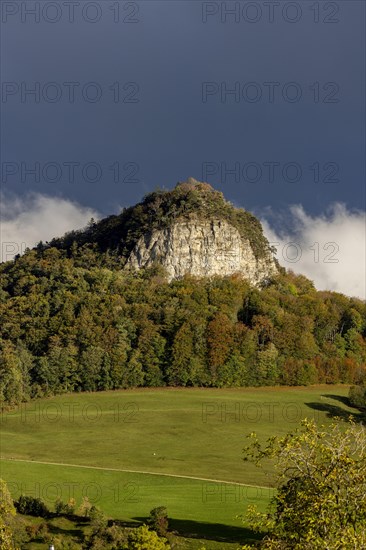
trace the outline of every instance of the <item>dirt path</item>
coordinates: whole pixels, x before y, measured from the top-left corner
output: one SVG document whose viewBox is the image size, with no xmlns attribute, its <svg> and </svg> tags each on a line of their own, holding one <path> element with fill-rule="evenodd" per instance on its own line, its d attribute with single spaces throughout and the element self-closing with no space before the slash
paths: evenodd
<svg viewBox="0 0 366 550">
<path fill-rule="evenodd" d="M 164 473 L 155 472 L 140 470 L 109 468 L 94 466 L 74 464 L 63 463 L 22 459 L 17 459 L 0 457 L 0 460 L 15 462 L 21 462 L 35 464 L 69 467 L 88 469 L 96 470 L 109 471 L 150 475 L 194 480 L 217 483 L 242 486 L 268 490 L 270 487 L 254 485 L 245 483 L 241 483 L 229 481 L 192 476 Z"/>
</svg>

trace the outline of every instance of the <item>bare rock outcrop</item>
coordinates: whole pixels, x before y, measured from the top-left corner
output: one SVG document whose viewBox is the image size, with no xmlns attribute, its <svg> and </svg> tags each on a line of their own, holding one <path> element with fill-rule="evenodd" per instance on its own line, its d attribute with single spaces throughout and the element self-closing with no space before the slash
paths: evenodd
<svg viewBox="0 0 366 550">
<path fill-rule="evenodd" d="M 168 227 L 147 232 L 138 240 L 127 261 L 126 268 L 138 269 L 149 267 L 155 263 L 159 263 L 166 269 L 169 279 L 180 278 L 186 274 L 202 277 L 217 275 L 225 276 L 237 273 L 248 279 L 251 284 L 258 285 L 273 276 L 277 273 L 277 267 L 270 250 L 261 258 L 256 258 L 249 241 L 240 235 L 239 231 L 225 220 L 215 219 L 206 220 L 198 219 L 178 219 Z"/>
</svg>

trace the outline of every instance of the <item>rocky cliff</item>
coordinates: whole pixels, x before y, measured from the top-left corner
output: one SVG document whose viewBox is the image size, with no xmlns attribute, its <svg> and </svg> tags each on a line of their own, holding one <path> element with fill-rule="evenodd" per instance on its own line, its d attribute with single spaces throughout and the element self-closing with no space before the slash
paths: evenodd
<svg viewBox="0 0 366 550">
<path fill-rule="evenodd" d="M 278 272 L 277 266 L 258 220 L 244 210 L 235 208 L 223 198 L 222 194 L 216 191 L 209 185 L 190 178 L 187 182 L 182 182 L 173 190 L 157 197 L 153 193 L 153 202 L 155 206 L 149 206 L 155 213 L 159 210 L 165 213 L 160 215 L 161 223 L 151 228 L 147 228 L 136 241 L 128 256 L 126 269 L 139 269 L 149 267 L 156 263 L 161 264 L 167 272 L 169 279 L 180 278 L 186 274 L 202 277 L 217 275 L 225 276 L 237 273 L 248 279 L 252 284 L 257 285 L 269 279 Z"/>
<path fill-rule="evenodd" d="M 129 256 L 126 267 L 137 269 L 149 267 L 154 263 L 158 263 L 164 266 L 170 279 L 179 278 L 188 273 L 200 277 L 216 275 L 225 276 L 240 273 L 253 284 L 257 285 L 277 273 L 277 267 L 269 252 L 261 258 L 256 258 L 250 244 L 249 240 L 241 236 L 238 230 L 226 221 L 218 219 L 205 220 L 191 219 L 185 220 L 178 220 L 169 227 L 150 231 L 144 234 L 139 240 Z"/>
</svg>

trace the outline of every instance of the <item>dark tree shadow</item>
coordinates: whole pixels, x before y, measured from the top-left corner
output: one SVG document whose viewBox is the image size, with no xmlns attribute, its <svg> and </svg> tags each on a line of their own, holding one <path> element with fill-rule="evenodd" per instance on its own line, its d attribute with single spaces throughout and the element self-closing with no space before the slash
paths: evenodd
<svg viewBox="0 0 366 550">
<path fill-rule="evenodd" d="M 88 517 L 84 517 L 76 514 L 69 514 L 65 513 L 59 514 L 52 512 L 51 512 L 49 516 L 50 518 L 55 519 L 60 518 L 64 518 L 78 526 L 84 525 L 90 522 L 90 520 Z"/>
<path fill-rule="evenodd" d="M 336 395 L 332 394 L 324 394 L 320 397 L 332 399 L 336 401 L 340 402 L 349 407 L 354 408 L 349 399 L 347 396 Z"/>
<path fill-rule="evenodd" d="M 241 527 L 230 526 L 216 523 L 198 522 L 191 520 L 185 520 L 169 518 L 169 531 L 174 532 L 179 535 L 189 538 L 211 540 L 219 542 L 231 542 L 241 544 L 260 540 L 262 537 L 249 529 Z M 147 517 L 135 517 L 132 519 L 142 522 L 147 522 Z"/>
<path fill-rule="evenodd" d="M 335 405 L 328 404 L 316 402 L 311 402 L 309 403 L 305 403 L 305 405 L 314 410 L 320 411 L 326 413 L 326 416 L 332 418 L 340 418 L 347 421 L 349 420 L 351 416 L 355 416 L 350 413 L 350 412 L 343 409 Z"/>
<path fill-rule="evenodd" d="M 343 396 L 330 394 L 325 394 L 320 397 L 327 399 L 331 399 L 348 407 L 354 409 L 351 411 L 344 408 L 339 405 L 334 404 L 325 402 L 317 402 L 305 403 L 305 405 L 314 410 L 320 411 L 326 413 L 327 418 L 339 418 L 343 420 L 348 421 L 352 418 L 356 422 L 364 423 L 366 420 L 366 411 L 361 410 L 352 406 L 347 396 Z"/>
<path fill-rule="evenodd" d="M 81 529 L 75 529 L 71 527 L 69 528 L 64 528 L 51 524 L 53 523 L 48 523 L 48 529 L 51 534 L 58 535 L 67 535 L 77 539 L 80 543 L 83 539 L 83 530 Z"/>
</svg>

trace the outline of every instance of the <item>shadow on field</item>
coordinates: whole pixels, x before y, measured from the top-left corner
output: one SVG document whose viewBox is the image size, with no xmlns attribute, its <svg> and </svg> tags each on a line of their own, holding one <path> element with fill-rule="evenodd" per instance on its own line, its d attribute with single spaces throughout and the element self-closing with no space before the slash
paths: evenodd
<svg viewBox="0 0 366 550">
<path fill-rule="evenodd" d="M 219 542 L 245 543 L 259 540 L 261 537 L 249 529 L 240 527 L 231 526 L 215 523 L 198 522 L 191 520 L 184 520 L 169 518 L 169 531 L 175 532 L 181 536 L 189 538 L 202 538 Z M 132 518 L 145 523 L 147 518 L 143 517 L 136 517 Z"/>
<path fill-rule="evenodd" d="M 69 527 L 62 527 L 49 523 L 48 526 L 49 532 L 53 535 L 66 535 L 71 536 L 78 539 L 81 542 L 83 538 L 83 530 L 81 529 Z M 76 526 L 79 527 L 79 525 Z"/>
<path fill-rule="evenodd" d="M 329 394 L 325 394 L 320 397 L 325 398 L 326 398 L 334 400 L 342 403 L 347 406 L 352 408 L 352 406 L 348 397 L 346 396 L 337 395 Z"/>
<path fill-rule="evenodd" d="M 339 418 L 343 420 L 348 421 L 352 417 L 354 421 L 359 422 L 366 422 L 366 412 L 353 407 L 350 403 L 348 397 L 344 396 L 335 395 L 329 394 L 325 394 L 320 397 L 326 400 L 332 400 L 337 401 L 350 408 L 354 408 L 353 412 L 345 409 L 339 405 L 325 402 L 319 402 L 305 403 L 305 405 L 314 410 L 325 412 L 328 418 Z"/>
</svg>

